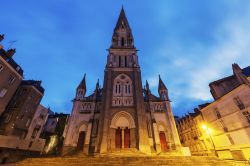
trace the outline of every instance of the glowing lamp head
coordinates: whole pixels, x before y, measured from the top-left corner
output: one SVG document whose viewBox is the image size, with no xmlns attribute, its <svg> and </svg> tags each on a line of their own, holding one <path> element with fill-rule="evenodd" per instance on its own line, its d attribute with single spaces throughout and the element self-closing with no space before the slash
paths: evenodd
<svg viewBox="0 0 250 166">
<path fill-rule="evenodd" d="M 205 130 L 207 130 L 207 126 L 204 124 L 202 124 L 201 128 Z"/>
</svg>

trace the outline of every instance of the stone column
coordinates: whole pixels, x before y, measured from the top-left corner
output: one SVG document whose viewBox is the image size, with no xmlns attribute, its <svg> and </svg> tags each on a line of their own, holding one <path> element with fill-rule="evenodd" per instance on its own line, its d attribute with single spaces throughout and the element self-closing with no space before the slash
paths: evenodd
<svg viewBox="0 0 250 166">
<path fill-rule="evenodd" d="M 87 155 L 89 150 L 90 139 L 92 127 L 92 123 L 88 123 L 87 131 L 85 139 L 84 147 L 84 151 Z"/>
<path fill-rule="evenodd" d="M 153 123 L 153 128 L 154 132 L 152 133 L 154 133 L 155 143 L 156 152 L 159 153 L 161 152 L 161 148 L 160 143 L 159 133 L 157 128 L 157 124 L 155 123 Z"/>
<path fill-rule="evenodd" d="M 124 128 L 121 128 L 122 132 L 122 149 L 124 149 Z"/>
<path fill-rule="evenodd" d="M 181 145 L 178 133 L 175 122 L 171 107 L 169 102 L 166 102 L 165 105 L 167 109 L 167 119 L 169 123 L 170 127 L 170 132 L 172 133 L 173 143 L 176 147 L 176 150 L 180 150 L 181 149 Z"/>
</svg>

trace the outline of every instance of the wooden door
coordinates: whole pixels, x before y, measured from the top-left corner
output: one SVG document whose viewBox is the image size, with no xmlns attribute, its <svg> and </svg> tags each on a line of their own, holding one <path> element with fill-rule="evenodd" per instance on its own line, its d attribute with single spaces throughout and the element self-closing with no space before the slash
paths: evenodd
<svg viewBox="0 0 250 166">
<path fill-rule="evenodd" d="M 165 134 L 164 132 L 160 132 L 159 136 L 160 136 L 161 150 L 163 151 L 167 151 L 168 149 L 168 147 Z"/>
<path fill-rule="evenodd" d="M 79 134 L 77 146 L 78 151 L 79 150 L 83 150 L 84 146 L 85 138 L 85 132 L 83 131 L 82 130 Z"/>
<path fill-rule="evenodd" d="M 117 130 L 116 128 L 115 139 L 115 147 L 117 148 L 121 148 L 122 146 L 122 131 L 119 127 Z"/>
<path fill-rule="evenodd" d="M 130 129 L 126 128 L 125 127 L 124 134 L 124 148 L 130 148 Z"/>
</svg>

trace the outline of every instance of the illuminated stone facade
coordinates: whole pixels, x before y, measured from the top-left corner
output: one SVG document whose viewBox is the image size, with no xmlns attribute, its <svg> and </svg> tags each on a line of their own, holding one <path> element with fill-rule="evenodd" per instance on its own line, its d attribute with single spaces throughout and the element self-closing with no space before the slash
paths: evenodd
<svg viewBox="0 0 250 166">
<path fill-rule="evenodd" d="M 192 155 L 196 155 L 203 156 L 212 155 L 210 149 L 212 149 L 212 147 L 207 147 L 207 144 L 205 144 L 205 141 L 200 139 L 202 136 L 203 132 L 201 129 L 201 124 L 205 123 L 204 122 L 201 113 L 197 107 L 194 111 L 194 113 L 189 113 L 183 117 L 181 118 L 177 118 L 176 120 L 177 128 L 182 146 L 187 147 L 189 147 L 190 151 Z"/>
<path fill-rule="evenodd" d="M 219 80 L 211 83 L 210 84 L 211 91 L 214 97 L 215 101 L 210 104 L 202 109 L 201 110 L 203 116 L 210 129 L 211 127 L 211 133 L 215 148 L 220 158 L 232 159 L 233 158 L 237 160 L 247 159 L 250 158 L 250 81 L 250 67 L 242 69 L 236 64 L 233 64 L 233 75 Z M 204 139 L 208 136 L 204 136 Z"/>
<path fill-rule="evenodd" d="M 213 102 L 201 106 L 196 114 L 189 114 L 182 118 L 177 120 L 177 126 L 181 141 L 183 146 L 189 146 L 193 155 L 217 155 L 221 158 L 226 159 L 244 160 L 250 158 L 250 81 L 250 66 L 242 69 L 236 64 L 232 64 L 233 71 L 233 75 L 213 82 L 209 84 L 211 92 L 214 98 Z"/>
<path fill-rule="evenodd" d="M 147 81 L 145 88 L 142 87 L 141 72 L 138 60 L 137 51 L 134 45 L 133 35 L 126 17 L 124 10 L 122 9 L 117 23 L 115 27 L 112 39 L 112 43 L 108 51 L 107 61 L 105 70 L 103 87 L 100 87 L 98 80 L 94 93 L 86 97 L 86 75 L 77 88 L 75 99 L 73 101 L 73 107 L 70 119 L 65 130 L 66 135 L 64 143 L 64 150 L 68 151 L 75 148 L 82 150 L 86 153 L 104 153 L 124 149 L 136 149 L 139 151 L 147 153 L 173 152 L 180 153 L 181 149 L 180 143 L 174 119 L 172 112 L 168 95 L 168 90 L 159 76 L 158 97 L 152 94 Z"/>
</svg>

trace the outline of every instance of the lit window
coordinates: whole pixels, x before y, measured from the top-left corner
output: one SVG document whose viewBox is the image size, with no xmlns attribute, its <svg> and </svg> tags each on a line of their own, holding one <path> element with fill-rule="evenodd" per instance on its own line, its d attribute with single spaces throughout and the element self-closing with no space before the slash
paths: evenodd
<svg viewBox="0 0 250 166">
<path fill-rule="evenodd" d="M 8 89 L 4 88 L 0 90 L 0 97 L 3 98 L 7 92 L 7 90 Z"/>
<path fill-rule="evenodd" d="M 4 118 L 5 116 L 4 120 L 4 123 L 8 123 L 9 122 L 11 118 L 11 114 L 5 114 Z"/>
<path fill-rule="evenodd" d="M 0 64 L 0 73 L 2 71 L 4 67 L 2 66 L 4 65 Z"/>
<path fill-rule="evenodd" d="M 26 127 L 28 127 L 30 125 L 30 121 L 32 120 L 28 119 L 26 123 Z"/>
<path fill-rule="evenodd" d="M 246 107 L 244 105 L 238 96 L 234 98 L 234 101 L 236 105 L 237 105 L 240 110 L 242 110 Z"/>
<path fill-rule="evenodd" d="M 245 112 L 242 112 L 246 119 L 247 119 L 248 123 L 250 123 L 250 113 L 247 111 L 243 111 Z"/>
<path fill-rule="evenodd" d="M 11 75 L 9 78 L 8 83 L 11 84 L 14 82 L 15 78 L 15 77 Z"/>
<path fill-rule="evenodd" d="M 227 136 L 229 140 L 232 145 L 234 144 L 234 142 L 230 134 L 227 135 Z"/>
<path fill-rule="evenodd" d="M 214 110 L 217 117 L 219 120 L 221 117 L 221 115 L 218 109 L 216 107 Z"/>
</svg>

